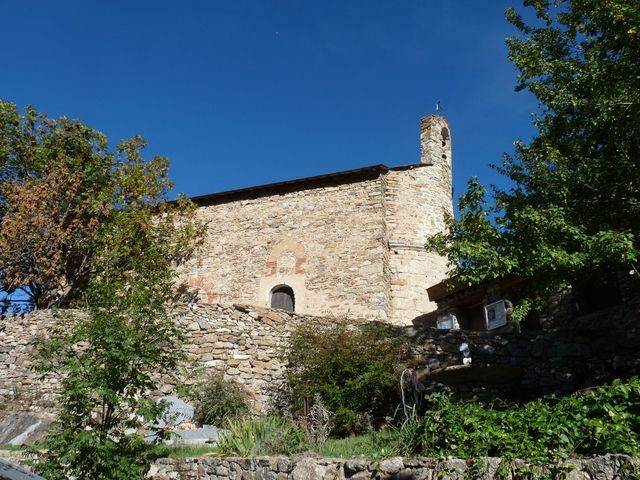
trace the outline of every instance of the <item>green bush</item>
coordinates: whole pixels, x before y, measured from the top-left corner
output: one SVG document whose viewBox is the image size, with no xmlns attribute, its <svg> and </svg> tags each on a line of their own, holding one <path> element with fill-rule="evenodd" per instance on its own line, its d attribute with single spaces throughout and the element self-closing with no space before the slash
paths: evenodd
<svg viewBox="0 0 640 480">
<path fill-rule="evenodd" d="M 454 456 L 460 458 L 472 458 L 484 456 L 500 456 L 504 458 L 520 458 L 531 461 L 543 461 L 554 458 L 607 453 L 619 453 L 635 456 L 639 455 L 640 415 L 640 380 L 635 377 L 626 382 L 616 380 L 609 386 L 600 387 L 589 392 L 556 400 L 552 398 L 533 401 L 521 406 L 512 405 L 485 406 L 475 403 L 455 403 L 449 394 L 438 393 L 427 396 L 426 401 L 428 405 L 424 418 L 405 425 L 400 432 L 401 448 L 405 454 L 414 453 L 430 456 Z"/>
<path fill-rule="evenodd" d="M 148 465 L 153 461 L 153 451 L 141 435 L 131 435 L 123 436 L 116 440 L 109 438 L 102 438 L 94 431 L 87 431 L 68 433 L 58 427 L 47 439 L 47 443 L 31 447 L 28 451 L 31 456 L 29 463 L 32 468 L 45 478 L 53 480 L 65 480 L 71 478 L 79 478 L 96 480 L 119 479 L 143 479 L 148 469 Z"/>
<path fill-rule="evenodd" d="M 198 385 L 192 389 L 191 396 L 194 402 L 194 421 L 201 425 L 206 424 L 220 426 L 228 419 L 238 419 L 246 416 L 249 412 L 249 405 L 248 403 L 249 395 L 243 386 L 235 382 L 224 379 L 222 373 L 216 372 L 208 377 L 202 384 Z"/>
<path fill-rule="evenodd" d="M 269 416 L 262 418 L 235 420 L 226 420 L 225 425 L 225 430 L 222 434 L 218 446 L 220 453 L 227 455 L 239 455 L 244 457 L 274 455 L 292 455 L 307 450 L 307 444 L 304 432 L 294 423 L 290 420 L 282 417 Z"/>
<path fill-rule="evenodd" d="M 292 334 L 288 356 L 288 367 L 287 376 L 289 388 L 286 401 L 294 416 L 302 414 L 304 398 L 309 402 L 319 394 L 326 408 L 332 412 L 333 429 L 332 435 L 343 436 L 366 431 L 372 426 L 378 426 L 384 423 L 386 417 L 391 416 L 400 402 L 399 377 L 402 368 L 398 360 L 405 341 L 387 325 L 370 323 L 355 327 L 340 322 L 329 326 L 313 324 L 303 325 Z"/>
</svg>

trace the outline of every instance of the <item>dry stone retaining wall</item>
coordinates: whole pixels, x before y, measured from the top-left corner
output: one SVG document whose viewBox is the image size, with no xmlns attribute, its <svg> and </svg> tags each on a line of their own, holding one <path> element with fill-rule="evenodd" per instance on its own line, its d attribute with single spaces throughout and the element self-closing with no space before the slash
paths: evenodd
<svg viewBox="0 0 640 480">
<path fill-rule="evenodd" d="M 160 459 L 151 468 L 147 476 L 150 480 L 184 479 L 203 480 L 359 480 L 367 479 L 386 480 L 464 480 L 475 478 L 509 480 L 521 478 L 562 478 L 566 480 L 608 480 L 634 478 L 639 459 L 618 455 L 607 455 L 593 458 L 569 460 L 553 465 L 531 467 L 523 461 L 504 461 L 498 458 L 488 458 L 471 461 L 452 459 L 442 461 L 424 458 L 406 458 L 396 457 L 377 462 L 361 460 L 320 459 L 305 457 L 294 458 L 280 457 L 240 458 L 206 458 Z"/>
<path fill-rule="evenodd" d="M 180 381 L 195 382 L 205 377 L 208 371 L 221 371 L 227 378 L 245 385 L 252 395 L 254 409 L 260 411 L 268 407 L 278 386 L 282 384 L 285 367 L 282 358 L 285 346 L 293 328 L 304 322 L 318 323 L 336 321 L 331 318 L 324 319 L 257 307 L 208 305 L 184 305 L 174 313 L 175 319 L 182 327 L 186 335 L 184 348 L 191 362 L 182 372 L 177 372 L 171 377 L 162 378 L 159 391 L 152 393 L 158 396 L 175 392 Z M 24 315 L 6 316 L 2 321 L 0 335 L 0 405 L 16 410 L 46 413 L 55 406 L 55 390 L 59 380 L 51 374 L 42 379 L 32 370 L 38 338 L 46 336 L 54 318 L 50 311 L 37 311 Z"/>
<path fill-rule="evenodd" d="M 362 480 L 467 480 L 473 478 L 481 478 L 487 480 L 514 480 L 526 478 L 544 478 L 570 480 L 623 480 L 636 478 L 640 463 L 640 459 L 621 455 L 605 455 L 586 459 L 570 459 L 547 465 L 530 465 L 520 460 L 506 460 L 498 458 L 484 458 L 469 460 L 453 459 L 439 460 L 427 458 L 409 458 L 395 457 L 379 461 L 321 458 L 304 456 L 290 457 L 255 457 L 251 458 L 231 457 L 222 458 L 216 457 L 170 458 L 157 459 L 151 466 L 145 478 L 149 480 Z M 24 464 L 24 456 L 21 452 L 0 450 L 0 457 L 14 464 Z"/>
<path fill-rule="evenodd" d="M 227 379 L 243 384 L 252 395 L 255 411 L 262 411 L 269 407 L 284 379 L 285 366 L 283 362 L 283 356 L 291 331 L 301 324 L 307 322 L 321 323 L 335 320 L 288 313 L 283 311 L 237 305 L 230 307 L 225 307 L 218 305 L 189 305 L 176 312 L 177 321 L 182 325 L 187 335 L 184 348 L 190 359 L 203 369 L 191 382 L 201 379 L 211 370 L 222 372 Z M 170 379 L 165 379 L 161 393 L 169 393 L 175 391 L 176 383 Z"/>
<path fill-rule="evenodd" d="M 640 313 L 637 306 L 627 305 L 579 318 L 550 320 L 543 328 L 520 331 L 512 324 L 494 331 L 484 332 L 458 330 L 440 331 L 430 328 L 409 330 L 417 345 L 413 350 L 414 363 L 421 371 L 425 384 L 430 381 L 448 384 L 459 398 L 487 400 L 499 398 L 523 401 L 549 394 L 566 395 L 582 389 L 610 382 L 617 378 L 625 378 L 640 374 Z"/>
<path fill-rule="evenodd" d="M 439 331 L 429 327 L 398 328 L 397 332 L 413 339 L 411 362 L 421 375 L 422 381 L 448 384 L 459 397 L 486 400 L 496 397 L 523 400 L 550 393 L 563 394 L 640 373 L 640 313 L 634 304 L 534 330 L 518 331 L 511 325 L 493 332 Z M 200 380 L 213 370 L 222 372 L 227 378 L 245 385 L 252 395 L 255 411 L 261 411 L 272 405 L 275 393 L 283 382 L 285 369 L 283 354 L 292 330 L 302 323 L 329 323 L 337 321 L 331 317 L 314 317 L 255 307 L 195 304 L 183 306 L 175 312 L 175 318 L 187 335 L 184 348 L 193 363 L 173 376 L 161 379 L 160 388 L 154 395 L 174 394 L 179 381 L 190 383 Z M 0 330 L 0 405 L 19 411 L 50 412 L 55 403 L 56 378 L 50 375 L 42 379 L 32 370 L 34 349 L 38 338 L 46 334 L 52 319 L 51 312 L 38 311 L 25 315 L 8 316 L 3 319 Z"/>
<path fill-rule="evenodd" d="M 46 335 L 53 318 L 50 310 L 17 315 L 3 315 L 0 319 L 0 411 L 3 407 L 16 411 L 25 411 L 30 410 L 44 415 L 55 406 L 55 396 L 54 392 L 58 385 L 58 379 L 54 376 L 49 375 L 42 378 L 32 370 L 36 360 L 35 351 L 38 340 Z"/>
</svg>

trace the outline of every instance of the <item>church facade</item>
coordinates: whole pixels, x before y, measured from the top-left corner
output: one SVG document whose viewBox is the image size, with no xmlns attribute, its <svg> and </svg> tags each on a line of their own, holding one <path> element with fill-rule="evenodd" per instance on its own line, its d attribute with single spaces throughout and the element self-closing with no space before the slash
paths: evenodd
<svg viewBox="0 0 640 480">
<path fill-rule="evenodd" d="M 416 317 L 435 309 L 425 289 L 445 279 L 446 260 L 424 250 L 426 236 L 443 230 L 445 214 L 452 214 L 451 138 L 449 126 L 444 118 L 431 114 L 420 121 L 421 162 L 395 167 L 380 165 L 272 184 L 194 197 L 200 219 L 208 224 L 204 245 L 195 259 L 181 269 L 180 277 L 196 289 L 202 302 L 223 304 L 245 304 L 283 309 L 305 314 L 354 317 L 384 321 L 400 325 L 409 324 Z"/>
</svg>

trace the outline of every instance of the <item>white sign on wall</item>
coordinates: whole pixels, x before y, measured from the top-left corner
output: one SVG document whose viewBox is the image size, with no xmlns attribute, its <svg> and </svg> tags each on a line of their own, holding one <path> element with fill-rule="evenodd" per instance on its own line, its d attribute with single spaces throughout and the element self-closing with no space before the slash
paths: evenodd
<svg viewBox="0 0 640 480">
<path fill-rule="evenodd" d="M 437 320 L 437 329 L 441 330 L 450 329 L 460 329 L 456 316 L 452 313 L 447 313 L 447 314 L 439 316 Z"/>
<path fill-rule="evenodd" d="M 488 304 L 484 306 L 485 319 L 485 323 L 487 330 L 490 330 L 506 325 L 507 321 L 506 306 L 504 300 L 500 300 L 495 302 Z"/>
</svg>

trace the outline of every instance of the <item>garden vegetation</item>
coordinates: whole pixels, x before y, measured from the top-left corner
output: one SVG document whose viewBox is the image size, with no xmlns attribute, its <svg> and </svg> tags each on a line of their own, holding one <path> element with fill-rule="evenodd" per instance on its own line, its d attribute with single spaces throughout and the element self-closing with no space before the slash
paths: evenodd
<svg viewBox="0 0 640 480">
<path fill-rule="evenodd" d="M 219 372 L 211 373 L 205 381 L 191 388 L 189 395 L 194 404 L 194 415 L 193 420 L 199 425 L 209 425 L 222 426 L 226 421 L 240 419 L 249 415 L 250 411 L 250 396 L 244 387 L 239 383 L 224 379 L 223 374 Z"/>
<path fill-rule="evenodd" d="M 388 325 L 373 323 L 350 327 L 345 321 L 329 325 L 305 324 L 292 333 L 287 354 L 287 373 L 288 389 L 285 393 L 287 408 L 295 417 L 306 415 L 315 398 L 319 398 L 325 408 L 331 412 L 332 434 L 336 436 L 344 436 L 357 433 L 363 433 L 388 422 L 388 418 L 392 417 L 400 401 L 399 380 L 403 367 L 401 361 L 406 341 Z"/>
<path fill-rule="evenodd" d="M 110 149 L 106 136 L 76 120 L 52 119 L 29 106 L 22 116 L 10 102 L 0 102 L 0 284 L 7 297 L 3 308 L 22 309 L 79 307 L 83 310 L 56 310 L 56 321 L 39 347 L 36 369 L 44 375 L 60 376 L 59 415 L 43 442 L 34 449 L 34 469 L 50 480 L 76 478 L 113 480 L 143 478 L 148 465 L 149 446 L 144 441 L 142 428 L 152 428 L 164 409 L 147 394 L 156 389 L 159 375 L 175 371 L 184 357 L 181 348 L 182 333 L 169 316 L 173 305 L 188 296 L 188 290 L 176 283 L 175 266 L 189 258 L 198 244 L 202 228 L 194 219 L 194 207 L 184 200 L 168 203 L 167 194 L 173 186 L 168 179 L 168 160 L 159 156 L 146 161 L 141 153 L 146 143 L 137 136 Z"/>
<path fill-rule="evenodd" d="M 218 448 L 219 454 L 288 454 L 310 450 L 329 456 L 349 458 L 362 457 L 373 459 L 402 455 L 417 455 L 438 458 L 453 457 L 465 459 L 475 459 L 488 456 L 501 457 L 508 460 L 519 459 L 534 463 L 543 463 L 598 454 L 616 453 L 634 456 L 640 456 L 640 379 L 635 377 L 626 381 L 616 380 L 611 384 L 563 398 L 548 397 L 520 405 L 497 402 L 492 405 L 455 401 L 448 393 L 436 393 L 426 396 L 427 410 L 423 417 L 414 419 L 402 425 L 342 439 L 330 439 L 318 446 L 305 442 L 302 430 L 289 421 L 270 418 L 229 423 L 229 428 Z"/>
</svg>

